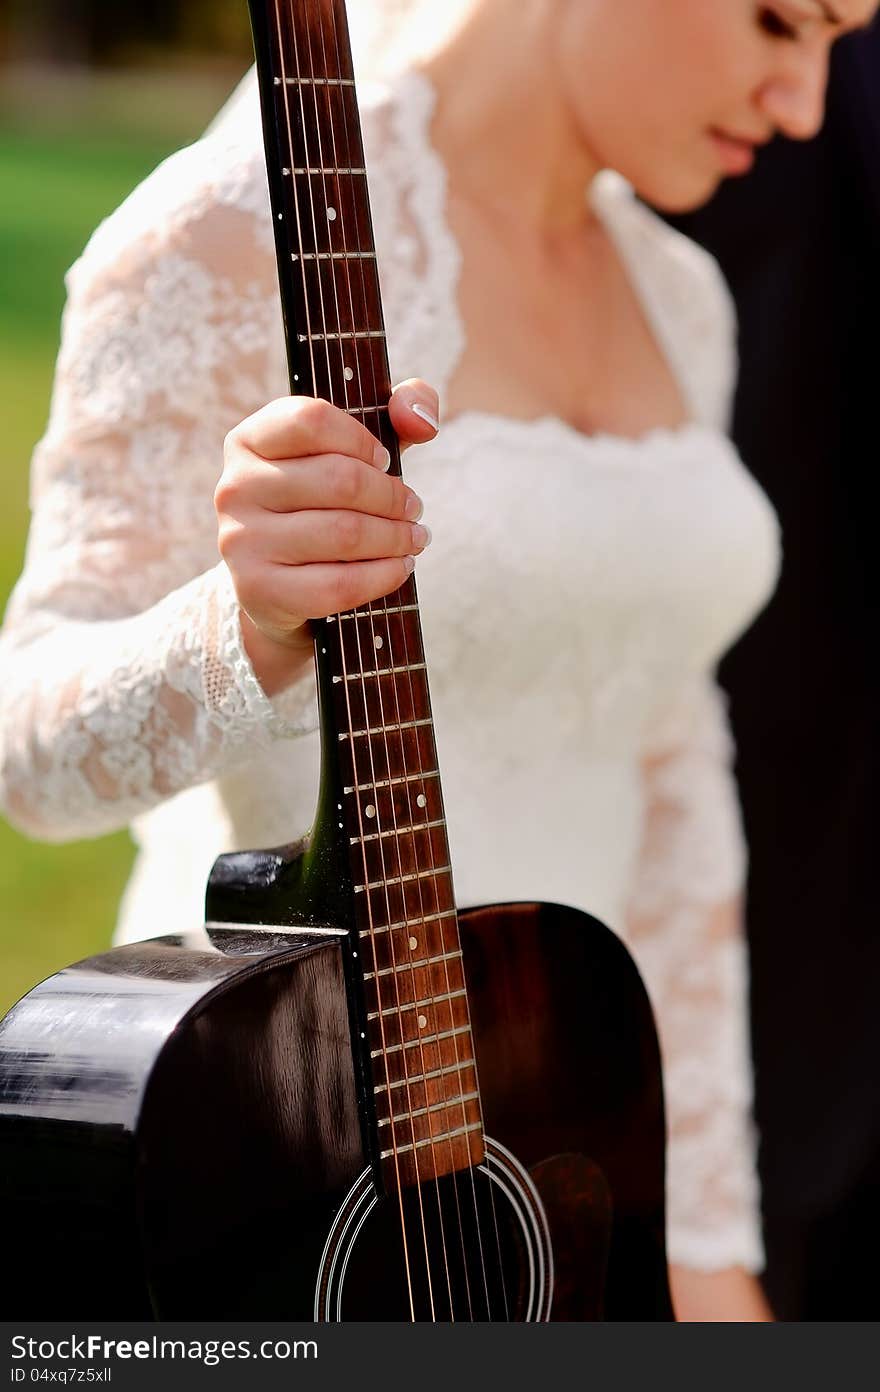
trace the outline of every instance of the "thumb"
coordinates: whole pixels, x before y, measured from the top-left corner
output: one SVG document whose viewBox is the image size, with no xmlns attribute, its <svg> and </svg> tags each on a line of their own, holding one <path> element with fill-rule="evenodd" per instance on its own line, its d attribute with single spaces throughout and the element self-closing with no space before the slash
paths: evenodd
<svg viewBox="0 0 880 1392">
<path fill-rule="evenodd" d="M 400 440 L 401 453 L 412 443 L 424 443 L 434 439 L 439 428 L 439 394 L 421 379 L 413 378 L 398 384 L 393 390 L 389 405 L 390 420 Z"/>
</svg>

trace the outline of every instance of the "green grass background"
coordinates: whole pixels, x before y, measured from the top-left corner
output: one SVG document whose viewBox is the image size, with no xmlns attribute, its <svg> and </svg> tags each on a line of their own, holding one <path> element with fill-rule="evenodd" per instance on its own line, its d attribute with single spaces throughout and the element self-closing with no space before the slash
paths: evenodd
<svg viewBox="0 0 880 1392">
<path fill-rule="evenodd" d="M 198 136 L 235 80 L 229 70 L 209 73 L 109 74 L 67 84 L 10 74 L 0 86 L 0 568 L 0 612 L 21 569 L 28 524 L 28 476 L 31 451 L 45 426 L 64 297 L 63 276 L 98 222 L 168 153 Z M 128 833 L 60 845 L 40 844 L 18 834 L 0 815 L 0 1016 L 32 985 L 65 964 L 108 945 L 133 853 Z"/>
</svg>

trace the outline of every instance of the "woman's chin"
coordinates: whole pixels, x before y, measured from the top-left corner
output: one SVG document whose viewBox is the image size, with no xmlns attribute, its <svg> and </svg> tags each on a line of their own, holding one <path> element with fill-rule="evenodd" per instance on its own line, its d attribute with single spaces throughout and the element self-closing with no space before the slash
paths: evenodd
<svg viewBox="0 0 880 1392">
<path fill-rule="evenodd" d="M 679 215 L 693 212 L 707 203 L 717 191 L 723 176 L 716 171 L 708 173 L 704 170 L 686 172 L 665 178 L 650 177 L 641 182 L 631 181 L 642 199 L 662 213 L 672 215 Z"/>
</svg>

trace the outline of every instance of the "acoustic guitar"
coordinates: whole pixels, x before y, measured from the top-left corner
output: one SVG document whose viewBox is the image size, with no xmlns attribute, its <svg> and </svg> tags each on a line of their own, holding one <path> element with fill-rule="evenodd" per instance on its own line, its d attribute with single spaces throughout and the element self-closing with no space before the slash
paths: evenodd
<svg viewBox="0 0 880 1392">
<path fill-rule="evenodd" d="M 412 576 L 394 595 L 313 623 L 323 750 L 318 806 L 310 834 L 292 845 L 220 856 L 207 885 L 205 930 L 123 945 L 63 969 L 31 990 L 0 1023 L 0 1198 L 5 1318 L 453 1321 L 671 1320 L 664 1240 L 664 1119 L 658 1045 L 647 996 L 631 958 L 617 937 L 594 918 L 557 904 L 520 902 L 456 910 L 415 582 Z M 292 393 L 322 396 L 363 420 L 401 462 L 387 407 L 391 385 L 344 0 L 250 0 Z"/>
</svg>

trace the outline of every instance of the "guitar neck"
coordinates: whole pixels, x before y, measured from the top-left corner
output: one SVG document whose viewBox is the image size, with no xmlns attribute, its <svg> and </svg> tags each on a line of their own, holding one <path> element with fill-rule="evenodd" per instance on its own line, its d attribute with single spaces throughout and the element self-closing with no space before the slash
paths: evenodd
<svg viewBox="0 0 880 1392">
<path fill-rule="evenodd" d="M 398 592 L 314 624 L 325 768 L 333 796 L 322 797 L 323 835 L 331 835 L 350 875 L 354 949 L 362 966 L 363 999 L 382 1168 L 386 1183 L 410 1182 L 463 1168 L 482 1159 L 482 1127 L 448 844 L 415 582 L 411 576 Z M 399 448 L 387 408 L 391 385 L 363 148 L 344 0 L 250 0 L 291 391 L 323 397 L 359 418 L 390 449 L 393 473 L 400 474 Z"/>
</svg>

